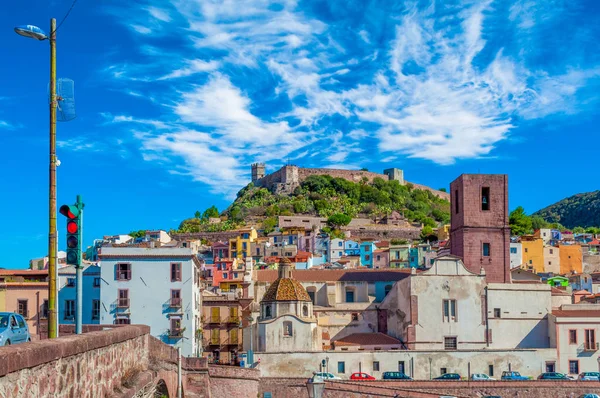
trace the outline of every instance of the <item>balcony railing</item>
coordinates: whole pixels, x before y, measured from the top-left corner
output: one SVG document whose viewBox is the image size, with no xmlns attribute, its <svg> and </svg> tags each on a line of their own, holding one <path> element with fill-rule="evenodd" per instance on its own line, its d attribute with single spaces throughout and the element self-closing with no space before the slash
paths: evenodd
<svg viewBox="0 0 600 398">
<path fill-rule="evenodd" d="M 169 337 L 172 338 L 182 338 L 183 336 L 183 331 L 185 331 L 181 328 L 172 328 L 170 329 L 169 330 Z"/>
<path fill-rule="evenodd" d="M 236 316 L 231 316 L 227 318 L 226 322 L 232 324 L 239 324 L 240 320 L 240 317 Z"/>
<path fill-rule="evenodd" d="M 583 351 L 592 352 L 598 351 L 599 349 L 600 343 L 592 342 L 588 342 L 584 343 Z"/>
<path fill-rule="evenodd" d="M 171 307 L 176 308 L 180 308 L 182 305 L 182 299 L 180 298 L 170 298 L 169 305 Z"/>
<path fill-rule="evenodd" d="M 120 298 L 118 299 L 117 300 L 117 308 L 129 308 L 130 306 L 130 302 L 129 298 Z"/>
<path fill-rule="evenodd" d="M 209 323 L 221 323 L 221 319 L 220 316 L 210 316 L 209 319 Z"/>
</svg>

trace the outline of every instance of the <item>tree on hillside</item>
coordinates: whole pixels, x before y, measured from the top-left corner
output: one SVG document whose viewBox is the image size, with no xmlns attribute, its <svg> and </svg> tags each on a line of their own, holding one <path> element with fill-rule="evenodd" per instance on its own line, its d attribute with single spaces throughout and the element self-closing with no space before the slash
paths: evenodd
<svg viewBox="0 0 600 398">
<path fill-rule="evenodd" d="M 546 220 L 544 220 L 541 216 L 535 215 L 536 216 L 531 216 L 532 228 L 534 230 L 536 230 L 544 228 L 548 228 L 549 224 Z"/>
<path fill-rule="evenodd" d="M 201 215 L 200 211 L 196 211 L 194 215 L 194 217 L 199 219 L 201 216 Z"/>
<path fill-rule="evenodd" d="M 132 231 L 128 234 L 132 237 L 135 238 L 140 238 L 145 237 L 146 233 L 146 230 L 139 230 L 137 231 Z"/>
<path fill-rule="evenodd" d="M 573 233 L 584 233 L 585 231 L 586 230 L 582 227 L 578 227 L 580 226 L 573 228 Z"/>
<path fill-rule="evenodd" d="M 352 218 L 349 216 L 345 214 L 341 213 L 337 213 L 330 216 L 327 221 L 330 226 L 334 228 L 339 228 L 347 225 L 351 222 Z"/>
<path fill-rule="evenodd" d="M 526 215 L 523 207 L 519 206 L 514 210 L 510 214 L 509 219 L 509 223 L 512 235 L 521 236 L 532 232 L 532 218 Z"/>
<path fill-rule="evenodd" d="M 447 192 L 447 189 L 445 188 L 439 188 L 438 190 L 442 192 Z"/>
<path fill-rule="evenodd" d="M 218 218 L 219 216 L 219 212 L 216 206 L 213 205 L 207 209 L 206 209 L 202 215 L 202 219 L 206 221 L 210 218 Z"/>
</svg>

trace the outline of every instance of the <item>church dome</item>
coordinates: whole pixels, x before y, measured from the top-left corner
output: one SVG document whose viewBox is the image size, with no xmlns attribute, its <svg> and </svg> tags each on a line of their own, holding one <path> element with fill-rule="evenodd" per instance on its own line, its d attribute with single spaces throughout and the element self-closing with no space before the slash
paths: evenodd
<svg viewBox="0 0 600 398">
<path fill-rule="evenodd" d="M 301 283 L 291 277 L 291 264 L 288 258 L 284 258 L 280 261 L 279 268 L 279 278 L 273 282 L 263 297 L 261 302 L 278 301 L 303 301 L 310 302 L 311 299 L 306 290 L 301 284 Z"/>
</svg>

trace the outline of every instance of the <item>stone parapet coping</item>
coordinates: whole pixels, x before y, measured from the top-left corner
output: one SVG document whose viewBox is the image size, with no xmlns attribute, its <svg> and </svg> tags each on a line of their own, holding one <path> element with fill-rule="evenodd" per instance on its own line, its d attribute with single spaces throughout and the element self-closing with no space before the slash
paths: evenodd
<svg viewBox="0 0 600 398">
<path fill-rule="evenodd" d="M 144 325 L 131 325 L 121 327 L 75 335 L 20 344 L 0 347 L 0 377 L 27 368 L 31 368 L 63 358 L 84 353 L 85 352 L 105 347 L 149 334 L 151 327 Z"/>
</svg>

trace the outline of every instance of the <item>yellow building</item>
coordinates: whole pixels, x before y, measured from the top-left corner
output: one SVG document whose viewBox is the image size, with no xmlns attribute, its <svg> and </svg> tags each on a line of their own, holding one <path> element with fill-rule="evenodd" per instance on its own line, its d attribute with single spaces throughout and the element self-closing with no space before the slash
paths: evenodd
<svg viewBox="0 0 600 398">
<path fill-rule="evenodd" d="M 544 272 L 545 267 L 544 260 L 544 244 L 542 239 L 531 236 L 521 236 L 522 252 L 523 262 L 524 268 L 532 270 L 537 273 Z"/>
<path fill-rule="evenodd" d="M 559 245 L 560 253 L 560 273 L 564 275 L 570 273 L 575 272 L 579 274 L 582 273 L 582 250 L 580 245 Z"/>
<path fill-rule="evenodd" d="M 243 259 L 252 255 L 251 250 L 252 244 L 257 238 L 257 231 L 253 228 L 240 229 L 237 237 L 229 239 L 229 252 L 231 258 Z"/>
<path fill-rule="evenodd" d="M 438 240 L 443 241 L 449 239 L 450 233 L 450 229 L 451 225 L 447 224 L 449 225 L 442 225 L 444 226 L 438 228 L 437 234 Z"/>
</svg>

